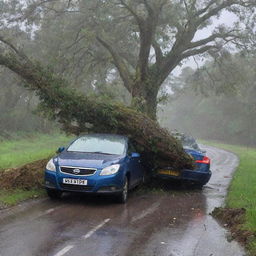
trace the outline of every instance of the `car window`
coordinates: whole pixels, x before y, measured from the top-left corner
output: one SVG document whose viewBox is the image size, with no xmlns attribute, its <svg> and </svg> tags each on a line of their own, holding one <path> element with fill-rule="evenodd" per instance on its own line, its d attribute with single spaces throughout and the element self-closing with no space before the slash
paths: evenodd
<svg viewBox="0 0 256 256">
<path fill-rule="evenodd" d="M 192 149 L 196 150 L 201 151 L 201 150 L 198 145 L 195 139 L 191 136 L 186 135 L 182 133 L 174 132 L 172 132 L 172 135 L 181 142 L 184 148 L 188 149 Z"/>
<path fill-rule="evenodd" d="M 196 150 L 200 150 L 200 149 L 197 143 L 196 144 L 196 140 L 191 136 L 183 136 L 181 139 L 182 144 L 184 148 L 187 148 Z"/>
<path fill-rule="evenodd" d="M 125 150 L 126 142 L 125 138 L 116 136 L 106 135 L 107 136 L 102 135 L 98 136 L 97 135 L 91 136 L 93 135 L 87 135 L 89 136 L 84 136 L 79 138 L 72 143 L 68 148 L 67 151 L 72 152 L 96 153 L 103 154 L 111 154 L 120 155 L 124 154 Z"/>
</svg>

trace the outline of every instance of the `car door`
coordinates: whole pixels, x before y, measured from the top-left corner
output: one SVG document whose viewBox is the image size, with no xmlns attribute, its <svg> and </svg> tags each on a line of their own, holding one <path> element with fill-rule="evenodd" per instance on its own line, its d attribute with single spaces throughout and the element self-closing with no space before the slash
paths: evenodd
<svg viewBox="0 0 256 256">
<path fill-rule="evenodd" d="M 141 159 L 139 156 L 139 154 L 133 154 L 137 152 L 136 151 L 133 145 L 129 141 L 128 146 L 128 153 L 129 163 L 128 168 L 130 172 L 130 180 L 131 186 L 133 186 L 141 182 L 143 178 L 143 169 L 141 163 Z"/>
</svg>

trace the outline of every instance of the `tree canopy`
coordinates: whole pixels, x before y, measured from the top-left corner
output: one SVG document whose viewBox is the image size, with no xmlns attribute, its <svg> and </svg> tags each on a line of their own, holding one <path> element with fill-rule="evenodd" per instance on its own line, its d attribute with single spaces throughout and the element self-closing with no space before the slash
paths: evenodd
<svg viewBox="0 0 256 256">
<path fill-rule="evenodd" d="M 132 96 L 132 106 L 148 115 L 152 118 L 156 119 L 157 99 L 161 86 L 173 70 L 184 61 L 190 57 L 208 53 L 212 55 L 217 54 L 224 48 L 229 48 L 232 44 L 238 47 L 250 47 L 252 43 L 251 33 L 254 29 L 255 19 L 255 0 L 177 0 L 173 1 L 163 0 L 105 0 L 71 1 L 35 0 L 20 2 L 12 1 L 9 22 L 22 22 L 30 25 L 30 32 L 35 36 L 36 48 L 38 43 L 44 53 L 40 58 L 50 57 L 46 62 L 58 66 L 57 71 L 71 75 L 78 86 L 85 82 L 84 73 L 87 77 L 86 82 L 91 84 L 104 83 L 112 79 L 111 73 L 116 70 L 119 74 L 126 91 Z M 217 21 L 222 16 L 223 12 L 232 16 L 235 21 L 228 26 Z"/>
</svg>

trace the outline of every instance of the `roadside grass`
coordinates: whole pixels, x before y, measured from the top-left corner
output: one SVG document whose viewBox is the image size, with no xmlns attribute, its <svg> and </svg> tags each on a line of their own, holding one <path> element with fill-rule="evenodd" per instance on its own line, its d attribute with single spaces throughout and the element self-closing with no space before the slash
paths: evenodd
<svg viewBox="0 0 256 256">
<path fill-rule="evenodd" d="M 45 193 L 44 189 L 23 190 L 19 189 L 15 189 L 13 190 L 0 190 L 0 210 L 2 206 L 3 207 L 7 207 L 15 205 L 18 203 L 28 199 L 41 197 L 45 195 Z"/>
<path fill-rule="evenodd" d="M 7 169 L 12 168 L 19 167 L 25 164 L 31 163 L 38 160 L 49 158 L 53 155 L 58 147 L 67 145 L 72 138 L 63 134 L 58 133 L 50 134 L 44 134 L 36 133 L 30 135 L 30 136 L 6 140 L 1 137 L 0 144 L 0 176 L 1 174 L 1 169 Z M 12 206 L 18 203 L 27 199 L 39 197 L 45 195 L 44 189 L 37 189 L 25 190 L 13 188 L 12 190 L 5 190 L 0 188 L 0 209 L 4 207 Z"/>
<path fill-rule="evenodd" d="M 235 208 L 246 208 L 246 219 L 242 229 L 248 230 L 256 233 L 256 169 L 256 148 L 250 148 L 242 146 L 230 145 L 214 142 L 205 141 L 201 143 L 203 143 L 230 151 L 235 153 L 240 159 L 239 167 L 235 173 L 229 189 L 227 198 L 226 203 L 226 207 Z M 253 240 L 249 245 L 249 249 L 250 255 L 256 255 L 256 240 Z"/>
<path fill-rule="evenodd" d="M 65 145 L 70 141 L 72 137 L 68 137 L 65 135 L 58 133 L 53 134 L 33 134 L 29 137 L 25 138 L 17 139 L 4 140 L 0 141 L 0 169 L 4 169 L 17 167 L 31 162 L 49 157 L 54 154 L 58 147 Z"/>
</svg>

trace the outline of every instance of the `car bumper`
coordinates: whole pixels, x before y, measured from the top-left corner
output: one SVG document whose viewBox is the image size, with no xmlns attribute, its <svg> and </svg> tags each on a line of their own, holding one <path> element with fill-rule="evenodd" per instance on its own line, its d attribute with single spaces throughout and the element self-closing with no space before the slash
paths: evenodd
<svg viewBox="0 0 256 256">
<path fill-rule="evenodd" d="M 179 176 L 168 175 L 162 174 L 157 174 L 157 178 L 158 177 L 165 179 L 172 179 L 188 181 L 199 183 L 203 185 L 204 185 L 210 180 L 212 173 L 210 170 L 207 172 L 201 172 L 197 170 L 193 170 L 185 169 L 183 170 L 182 170 Z"/>
<path fill-rule="evenodd" d="M 90 193 L 105 194 L 111 194 L 120 193 L 122 190 L 122 179 L 121 175 L 100 176 L 99 180 L 99 175 L 87 176 L 80 176 L 58 175 L 57 173 L 46 170 L 45 171 L 45 188 L 63 191 L 72 192 Z M 87 180 L 87 185 L 77 185 L 63 184 L 63 178 L 67 178 Z"/>
</svg>

